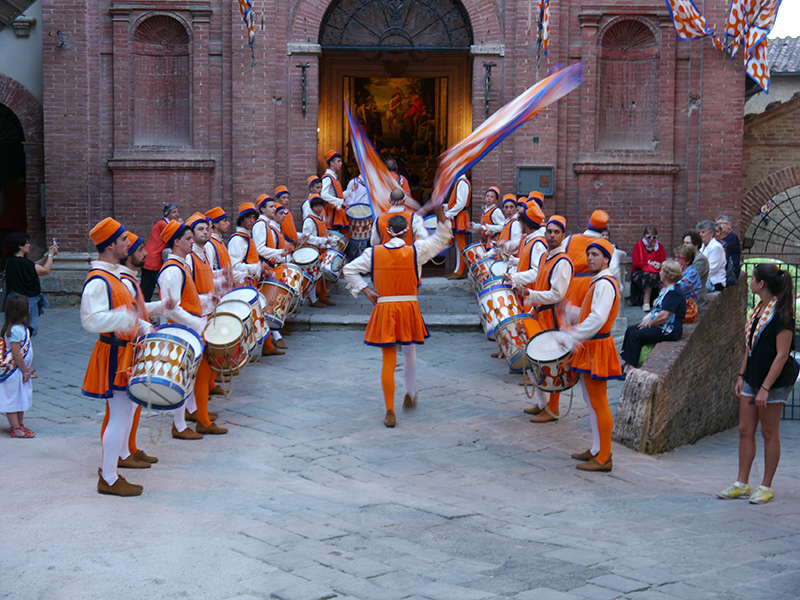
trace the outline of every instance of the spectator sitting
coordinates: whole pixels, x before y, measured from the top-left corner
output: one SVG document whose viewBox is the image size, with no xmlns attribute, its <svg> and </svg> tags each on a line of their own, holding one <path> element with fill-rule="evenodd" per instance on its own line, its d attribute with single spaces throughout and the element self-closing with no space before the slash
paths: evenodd
<svg viewBox="0 0 800 600">
<path fill-rule="evenodd" d="M 695 250 L 693 246 L 685 244 L 676 248 L 674 252 L 674 260 L 682 267 L 683 275 L 679 283 L 680 288 L 687 302 L 692 298 L 697 302 L 702 285 L 700 276 L 693 264 L 695 257 Z"/>
<path fill-rule="evenodd" d="M 652 292 L 660 288 L 659 277 L 659 271 L 666 256 L 664 248 L 658 241 L 658 233 L 655 226 L 650 225 L 645 228 L 643 239 L 637 242 L 633 249 L 632 258 L 632 271 L 630 304 L 633 306 L 642 305 L 644 311 L 649 312 L 651 308 L 650 304 Z"/>
<path fill-rule="evenodd" d="M 708 259 L 699 251 L 702 244 L 702 240 L 699 234 L 696 230 L 689 230 L 684 234 L 683 239 L 684 245 L 689 245 L 693 247 L 695 251 L 694 260 L 691 265 L 696 269 L 700 277 L 701 288 L 697 296 L 697 302 L 698 306 L 704 306 L 707 302 L 707 282 L 709 270 L 709 266 Z"/>
<path fill-rule="evenodd" d="M 654 303 L 652 312 L 644 317 L 641 323 L 628 328 L 623 341 L 622 358 L 628 366 L 638 367 L 641 352 L 643 345 L 654 344 L 663 341 L 678 341 L 682 335 L 682 328 L 686 310 L 686 300 L 680 289 L 678 283 L 681 279 L 682 273 L 680 265 L 675 260 L 665 260 L 661 268 L 660 279 L 664 286 Z"/>
<path fill-rule="evenodd" d="M 726 282 L 726 257 L 725 250 L 721 243 L 715 239 L 715 223 L 710 220 L 705 220 L 698 223 L 697 228 L 703 243 L 700 250 L 708 260 L 709 266 L 709 272 L 707 284 L 707 290 L 710 292 L 720 292 L 725 288 Z"/>
<path fill-rule="evenodd" d="M 30 238 L 25 232 L 12 232 L 5 238 L 5 246 L 9 256 L 6 263 L 6 284 L 8 293 L 6 301 L 11 297 L 18 295 L 27 297 L 29 308 L 28 328 L 32 337 L 36 336 L 38 329 L 38 318 L 50 304 L 41 290 L 39 276 L 49 275 L 52 267 L 54 255 L 58 254 L 58 246 L 54 243 L 42 259 L 36 262 L 31 261 L 27 256 L 30 252 Z"/>
<path fill-rule="evenodd" d="M 733 275 L 737 281 L 741 272 L 741 246 L 739 238 L 732 230 L 731 223 L 729 217 L 723 214 L 717 217 L 715 221 L 716 227 L 717 238 L 722 244 L 726 252 L 726 256 L 730 258 L 733 266 Z"/>
</svg>

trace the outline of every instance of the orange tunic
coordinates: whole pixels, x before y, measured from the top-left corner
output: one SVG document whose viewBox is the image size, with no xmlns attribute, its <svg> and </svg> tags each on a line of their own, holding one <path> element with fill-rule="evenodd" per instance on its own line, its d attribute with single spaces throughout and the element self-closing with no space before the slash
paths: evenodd
<svg viewBox="0 0 800 600">
<path fill-rule="evenodd" d="M 227 247 L 221 242 L 212 237 L 210 240 L 213 245 L 217 258 L 217 263 L 220 267 L 220 269 L 231 268 L 232 264 L 228 252 Z"/>
<path fill-rule="evenodd" d="M 547 253 L 543 254 L 540 260 L 537 276 L 532 288 L 535 291 L 546 291 L 551 289 L 551 275 L 554 268 L 558 262 L 565 260 L 571 262 L 568 255 L 564 252 L 560 252 L 549 258 Z M 543 330 L 559 329 L 560 325 L 558 317 L 558 304 L 536 306 L 536 318 Z"/>
<path fill-rule="evenodd" d="M 311 218 L 315 224 L 317 229 L 317 237 L 328 237 L 328 229 L 324 219 L 322 219 L 313 214 L 309 214 L 306 218 Z"/>
<path fill-rule="evenodd" d="M 283 235 L 287 241 L 293 244 L 297 244 L 298 234 L 292 213 L 290 210 L 284 219 L 281 225 L 281 230 Z"/>
<path fill-rule="evenodd" d="M 505 223 L 499 237 L 499 242 L 509 242 L 511 234 L 511 228 L 514 222 L 518 220 L 517 216 L 515 215 Z"/>
<path fill-rule="evenodd" d="M 365 341 L 367 345 L 386 347 L 398 344 L 407 345 L 413 343 L 422 344 L 429 334 L 421 314 L 417 300 L 410 300 L 380 302 L 374 306 L 366 331 Z M 375 288 L 379 295 L 386 298 L 405 296 L 416 298 L 418 283 L 416 248 L 406 245 L 393 249 L 382 245 L 372 249 L 372 275 Z"/>
<path fill-rule="evenodd" d="M 517 272 L 523 272 L 531 269 L 531 258 L 534 245 L 538 242 L 544 244 L 546 249 L 546 242 L 544 238 L 540 236 L 538 236 L 521 244 L 518 254 L 519 262 L 517 268 Z"/>
<path fill-rule="evenodd" d="M 409 247 L 415 241 L 414 239 L 412 227 L 412 220 L 414 213 L 406 208 L 403 212 L 385 212 L 378 218 L 377 225 L 377 230 L 380 236 L 381 245 L 387 243 L 391 238 L 388 233 L 388 223 L 391 218 L 397 216 L 402 216 L 406 218 L 408 224 L 408 228 L 406 234 L 402 238 Z"/>
<path fill-rule="evenodd" d="M 258 253 L 255 244 L 250 236 L 248 236 L 240 232 L 236 232 L 229 238 L 228 242 L 230 245 L 230 240 L 237 236 L 242 238 L 248 241 L 248 251 L 243 261 L 244 263 L 249 264 L 256 264 L 260 261 Z"/>
<path fill-rule="evenodd" d="M 192 278 L 195 284 L 197 294 L 206 294 L 213 293 L 214 289 L 214 282 L 212 269 L 206 261 L 192 251 L 187 258 L 192 261 L 193 268 L 191 271 Z"/>
<path fill-rule="evenodd" d="M 344 209 L 336 208 L 331 204 L 326 202 L 325 209 L 328 216 L 328 221 L 331 225 L 331 229 L 335 230 L 347 228 L 349 225 L 349 219 L 346 214 Z M 338 198 L 342 199 L 344 198 L 342 188 L 338 180 L 329 174 L 324 174 L 322 180 L 326 178 L 330 179 L 334 189 Z"/>
<path fill-rule="evenodd" d="M 276 249 L 283 250 L 286 246 L 286 242 L 279 228 L 274 227 L 270 224 L 268 224 L 267 246 L 271 248 Z"/>
<path fill-rule="evenodd" d="M 456 215 L 452 230 L 453 233 L 470 233 L 470 228 L 469 224 L 470 216 L 471 194 L 471 183 L 465 179 L 458 179 L 451 192 L 448 204 L 448 208 L 452 208 L 456 205 L 457 199 L 457 189 L 462 181 L 468 184 L 467 202 L 463 209 Z"/>
<path fill-rule="evenodd" d="M 480 225 L 494 225 L 493 216 L 496 211 L 500 211 L 501 209 L 495 206 L 488 210 L 484 210 L 481 217 Z M 484 231 L 481 232 L 484 244 L 488 244 L 491 240 L 499 236 L 499 234 L 490 234 Z"/>
<path fill-rule="evenodd" d="M 591 283 L 592 274 L 589 270 L 586 258 L 586 250 L 590 243 L 598 239 L 581 234 L 573 234 L 569 239 L 565 249 L 573 264 L 573 278 L 566 298 L 575 306 L 582 306 L 584 298 L 587 293 Z"/>
<path fill-rule="evenodd" d="M 620 294 L 616 280 L 610 276 L 603 276 L 591 282 L 580 310 L 579 322 L 585 320 L 591 312 L 592 306 L 592 298 L 595 286 L 601 282 L 606 281 L 614 286 L 615 298 L 607 320 L 594 337 L 579 344 L 576 348 L 570 361 L 570 367 L 576 371 L 590 374 L 592 379 L 622 379 L 622 372 L 619 357 L 611 332 L 618 313 L 620 302 Z"/>
<path fill-rule="evenodd" d="M 160 272 L 168 268 L 178 268 L 182 270 L 183 274 L 183 282 L 181 288 L 180 306 L 188 312 L 198 317 L 202 317 L 202 305 L 190 271 L 186 265 L 175 259 L 171 258 L 166 261 L 162 267 Z"/>
<path fill-rule="evenodd" d="M 128 382 L 130 369 L 132 363 L 133 347 L 129 342 L 136 338 L 137 326 L 133 331 L 118 335 L 114 332 L 101 333 L 91 355 L 82 387 L 82 393 L 87 396 L 98 398 L 110 398 L 114 391 L 126 391 Z M 124 307 L 137 312 L 137 303 L 121 279 L 103 270 L 93 269 L 88 273 L 84 286 L 91 280 L 102 279 L 107 284 L 110 301 L 110 309 Z"/>
</svg>

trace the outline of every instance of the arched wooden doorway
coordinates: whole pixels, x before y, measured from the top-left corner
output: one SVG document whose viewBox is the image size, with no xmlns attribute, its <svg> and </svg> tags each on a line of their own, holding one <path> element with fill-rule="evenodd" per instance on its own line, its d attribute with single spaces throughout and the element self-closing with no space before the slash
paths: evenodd
<svg viewBox="0 0 800 600">
<path fill-rule="evenodd" d="M 7 234 L 14 231 L 27 231 L 26 190 L 26 160 L 24 146 L 25 138 L 22 125 L 14 112 L 4 104 L 0 104 L 0 248 Z"/>
<path fill-rule="evenodd" d="M 319 157 L 332 147 L 343 152 L 346 167 L 354 168 L 355 161 L 348 143 L 349 136 L 342 100 L 346 100 L 369 134 L 376 149 L 382 156 L 398 158 L 401 172 L 424 188 L 431 187 L 437 156 L 445 149 L 468 134 L 472 128 L 472 103 L 471 99 L 472 63 L 470 48 L 473 42 L 472 28 L 466 10 L 458 0 L 334 0 L 328 8 L 320 26 L 319 41 L 322 51 L 320 64 Z"/>
</svg>

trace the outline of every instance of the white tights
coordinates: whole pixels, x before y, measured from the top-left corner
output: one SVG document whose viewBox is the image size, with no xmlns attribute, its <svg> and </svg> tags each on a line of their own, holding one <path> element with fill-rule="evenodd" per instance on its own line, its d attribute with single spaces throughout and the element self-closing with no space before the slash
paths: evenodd
<svg viewBox="0 0 800 600">
<path fill-rule="evenodd" d="M 585 383 L 585 378 L 580 375 L 580 380 L 582 388 L 582 392 L 585 403 L 589 411 L 589 413 L 593 438 L 593 442 L 591 450 L 591 454 L 596 456 L 600 450 L 600 439 L 598 425 L 597 415 L 591 404 L 590 398 Z"/>
<path fill-rule="evenodd" d="M 114 390 L 112 397 L 107 399 L 109 410 L 109 419 L 102 437 L 102 477 L 109 485 L 113 485 L 117 479 L 117 461 L 123 452 L 128 454 L 127 446 L 133 418 L 137 405 L 129 399 L 125 391 Z"/>
<path fill-rule="evenodd" d="M 403 353 L 404 361 L 404 375 L 405 391 L 413 400 L 415 393 L 415 383 L 417 367 L 416 350 L 416 344 L 401 345 Z"/>
<path fill-rule="evenodd" d="M 192 391 L 184 404 L 171 412 L 173 412 L 173 422 L 176 430 L 180 432 L 184 431 L 187 427 L 185 416 L 186 410 L 190 413 L 195 412 L 197 408 L 194 392 Z"/>
</svg>

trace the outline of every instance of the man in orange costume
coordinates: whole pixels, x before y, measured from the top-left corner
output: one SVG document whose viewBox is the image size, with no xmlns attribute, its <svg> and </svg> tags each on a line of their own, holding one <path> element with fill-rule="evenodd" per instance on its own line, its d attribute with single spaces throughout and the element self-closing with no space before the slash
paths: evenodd
<svg viewBox="0 0 800 600">
<path fill-rule="evenodd" d="M 322 185 L 319 195 L 326 203 L 326 211 L 328 228 L 341 233 L 349 238 L 349 220 L 345 212 L 348 207 L 346 201 L 350 195 L 351 191 L 344 191 L 341 180 L 343 163 L 341 155 L 333 150 L 329 150 L 324 157 L 328 167 L 321 179 Z"/>
<path fill-rule="evenodd" d="M 325 210 L 325 202 L 320 196 L 312 196 L 310 200 L 311 213 L 303 220 L 303 233 L 306 237 L 307 243 L 318 248 L 321 256 L 328 247 L 335 245 L 335 241 L 328 234 Z M 310 306 L 317 308 L 322 308 L 335 305 L 335 302 L 327 298 L 327 290 L 325 281 L 320 277 L 315 285 L 311 290 L 309 296 Z"/>
<path fill-rule="evenodd" d="M 362 290 L 374 305 L 366 330 L 365 344 L 382 347 L 383 361 L 381 379 L 386 410 L 384 421 L 386 427 L 395 427 L 394 397 L 395 387 L 394 375 L 397 359 L 397 345 L 401 345 L 404 356 L 404 370 L 405 388 L 404 409 L 416 406 L 417 393 L 415 388 L 416 370 L 415 344 L 422 344 L 429 334 L 421 315 L 417 299 L 417 289 L 420 279 L 422 265 L 441 251 L 450 241 L 450 228 L 441 205 L 437 209 L 437 229 L 429 239 L 417 240 L 411 247 L 402 240 L 409 225 L 408 221 L 402 216 L 394 216 L 388 223 L 391 240 L 374 248 L 368 248 L 355 260 L 345 265 L 343 273 L 355 298 Z M 371 289 L 361 275 L 372 272 L 375 290 Z"/>
<path fill-rule="evenodd" d="M 461 279 L 466 278 L 466 264 L 462 257 L 462 252 L 466 246 L 466 236 L 470 231 L 470 214 L 471 184 L 465 175 L 461 175 L 454 184 L 444 216 L 452 221 L 452 229 L 456 244 L 456 267 L 454 272 L 446 277 L 450 279 Z"/>
<path fill-rule="evenodd" d="M 503 229 L 506 219 L 502 210 L 498 205 L 500 198 L 500 190 L 495 186 L 489 187 L 484 196 L 484 206 L 479 223 L 470 223 L 473 233 L 480 232 L 483 242 L 485 248 L 490 249 L 492 246 L 492 242 L 498 238 Z"/>
<path fill-rule="evenodd" d="M 370 242 L 373 247 L 386 243 L 390 238 L 388 231 L 388 221 L 393 217 L 397 215 L 403 216 L 411 225 L 405 235 L 404 240 L 407 245 L 411 245 L 417 239 L 425 239 L 429 237 L 429 233 L 425 227 L 424 222 L 421 216 L 408 209 L 404 204 L 405 194 L 403 190 L 398 187 L 391 191 L 389 200 L 390 204 L 390 208 L 376 219 L 373 225 L 372 233 Z"/>
</svg>

